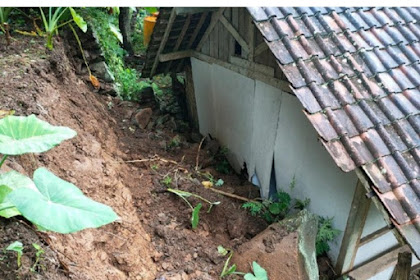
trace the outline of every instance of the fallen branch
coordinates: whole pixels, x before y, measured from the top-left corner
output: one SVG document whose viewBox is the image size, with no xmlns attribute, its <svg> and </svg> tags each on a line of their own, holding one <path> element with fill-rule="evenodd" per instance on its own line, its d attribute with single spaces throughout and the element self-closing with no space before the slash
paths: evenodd
<svg viewBox="0 0 420 280">
<path fill-rule="evenodd" d="M 178 165 L 178 162 L 174 161 L 175 160 L 170 160 L 158 157 L 159 156 L 154 156 L 153 158 L 143 159 L 133 160 L 123 161 L 126 163 L 137 163 L 144 162 L 161 161 L 167 163 L 171 163 L 177 165 Z"/>
<path fill-rule="evenodd" d="M 207 188 L 212 191 L 223 195 L 228 197 L 237 199 L 243 201 L 248 202 L 252 202 L 256 200 L 249 199 L 238 195 L 237 195 L 220 190 L 212 188 Z"/>
<path fill-rule="evenodd" d="M 199 158 L 201 147 L 203 143 L 206 138 L 206 136 L 204 136 L 200 142 L 199 146 L 197 151 L 196 162 L 195 170 L 198 171 L 199 159 Z"/>
</svg>

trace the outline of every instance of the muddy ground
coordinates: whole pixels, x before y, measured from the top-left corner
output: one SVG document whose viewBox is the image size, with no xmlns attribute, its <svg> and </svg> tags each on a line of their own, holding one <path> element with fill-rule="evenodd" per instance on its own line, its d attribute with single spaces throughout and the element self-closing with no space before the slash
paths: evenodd
<svg viewBox="0 0 420 280">
<path fill-rule="evenodd" d="M 96 229 L 89 229 L 70 235 L 37 232 L 30 223 L 21 218 L 0 219 L 0 249 L 4 248 L 14 241 L 19 240 L 25 245 L 21 268 L 17 269 L 15 253 L 0 251 L 0 279 L 160 279 L 198 280 L 217 279 L 226 259 L 217 254 L 217 245 L 234 249 L 268 227 L 264 220 L 252 216 L 241 207 L 242 201 L 224 196 L 203 187 L 201 182 L 208 179 L 203 173 L 209 172 L 216 180 L 221 178 L 225 184 L 217 189 L 249 198 L 258 197 L 258 190 L 238 175 L 217 173 L 217 145 L 210 141 L 205 141 L 199 150 L 200 136 L 189 131 L 179 132 L 179 125 L 171 116 L 162 114 L 156 104 L 144 104 L 121 101 L 115 97 L 100 95 L 86 81 L 86 77 L 77 76 L 72 65 L 66 55 L 65 42 L 56 42 L 53 52 L 45 50 L 43 38 L 16 36 L 11 46 L 6 47 L 4 39 L 0 37 L 0 109 L 14 109 L 17 115 L 33 114 L 55 125 L 64 125 L 76 130 L 78 135 L 46 153 L 9 158 L 5 168 L 13 168 L 30 176 L 37 167 L 44 166 L 60 177 L 77 185 L 87 196 L 112 207 L 121 219 L 109 225 Z M 212 201 L 221 201 L 220 205 L 214 206 L 210 213 L 205 213 L 209 206 L 203 205 L 197 230 L 191 230 L 191 211 L 187 204 L 178 197 L 166 191 L 167 186 L 196 193 Z M 138 110 L 150 106 L 153 110 L 152 119 L 146 129 L 139 128 L 133 117 Z M 35 251 L 31 243 L 40 244 L 46 252 L 35 267 Z M 192 204 L 196 205 L 200 201 L 191 199 Z"/>
</svg>

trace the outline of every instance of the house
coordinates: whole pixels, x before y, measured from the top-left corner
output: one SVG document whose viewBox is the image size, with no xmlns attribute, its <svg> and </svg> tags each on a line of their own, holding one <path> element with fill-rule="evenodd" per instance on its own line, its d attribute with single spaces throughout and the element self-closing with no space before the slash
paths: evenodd
<svg viewBox="0 0 420 280">
<path fill-rule="evenodd" d="M 393 273 L 407 273 L 403 261 L 412 258 L 412 267 L 419 267 L 420 249 L 420 8 L 265 8 L 251 7 L 247 8 L 162 8 L 149 46 L 143 76 L 150 76 L 161 73 L 186 71 L 186 84 L 190 115 L 203 135 L 211 134 L 231 151 L 230 160 L 237 171 L 246 166 L 250 180 L 258 181 L 264 198 L 274 191 L 270 186 L 288 191 L 290 181 L 295 180 L 292 196 L 302 199 L 311 198 L 309 210 L 322 216 L 334 217 L 334 226 L 343 232 L 336 243 L 332 243 L 329 255 L 334 263 L 336 274 L 358 279 L 389 279 Z"/>
</svg>

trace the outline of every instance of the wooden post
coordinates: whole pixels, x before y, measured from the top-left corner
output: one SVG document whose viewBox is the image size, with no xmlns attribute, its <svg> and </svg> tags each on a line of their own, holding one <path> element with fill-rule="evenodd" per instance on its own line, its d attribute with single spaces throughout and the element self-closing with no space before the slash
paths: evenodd
<svg viewBox="0 0 420 280">
<path fill-rule="evenodd" d="M 195 94 L 194 89 L 194 85 L 192 73 L 192 69 L 191 64 L 187 64 L 185 68 L 185 72 L 186 78 L 185 80 L 186 98 L 188 114 L 189 119 L 191 127 L 195 130 L 199 130 L 199 123 L 196 104 Z"/>
<path fill-rule="evenodd" d="M 365 196 L 366 191 L 363 185 L 360 180 L 358 180 L 354 194 L 345 230 L 340 249 L 335 270 L 338 275 L 341 275 L 346 272 L 352 269 L 354 265 L 354 262 L 359 245 L 362 232 L 364 227 L 368 212 L 370 204 L 370 200 Z"/>
<path fill-rule="evenodd" d="M 402 252 L 398 254 L 398 259 L 396 267 L 394 269 L 393 273 L 391 277 L 391 280 L 409 280 L 410 273 L 411 271 L 412 253 L 410 252 Z"/>
<path fill-rule="evenodd" d="M 172 9 L 166 28 L 161 42 L 157 52 L 156 55 L 155 60 L 154 62 L 151 70 L 150 77 L 153 77 L 157 68 L 159 61 L 159 57 L 164 48 L 169 37 L 170 32 L 172 28 L 173 23 L 175 20 L 176 16 L 176 12 L 175 8 L 172 8 Z"/>
</svg>

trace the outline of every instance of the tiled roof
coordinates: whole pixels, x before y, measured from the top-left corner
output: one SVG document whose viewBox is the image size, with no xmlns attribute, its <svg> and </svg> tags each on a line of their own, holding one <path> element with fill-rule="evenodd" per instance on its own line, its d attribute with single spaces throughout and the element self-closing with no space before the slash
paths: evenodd
<svg viewBox="0 0 420 280">
<path fill-rule="evenodd" d="M 420 256 L 420 58 L 420 8 L 248 8 L 257 26 L 277 60 L 280 67 L 291 84 L 294 92 L 304 107 L 304 112 L 317 131 L 325 147 L 342 170 L 347 172 L 359 167 L 364 170 L 374 184 L 373 188 L 392 218 L 391 219 L 418 257 Z"/>
</svg>

